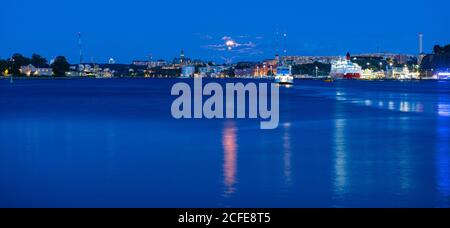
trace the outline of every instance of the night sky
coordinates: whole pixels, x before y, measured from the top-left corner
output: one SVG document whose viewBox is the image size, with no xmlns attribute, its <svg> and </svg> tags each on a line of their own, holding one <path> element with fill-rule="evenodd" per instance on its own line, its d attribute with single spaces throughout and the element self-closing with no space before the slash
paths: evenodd
<svg viewBox="0 0 450 228">
<path fill-rule="evenodd" d="M 17 52 L 27 55 L 38 53 L 50 58 L 59 55 L 65 55 L 73 64 L 78 61 L 77 33 L 81 32 L 83 41 L 84 61 L 106 62 L 112 56 L 117 62 L 128 63 L 135 59 L 147 60 L 151 54 L 153 59 L 173 59 L 183 48 L 187 57 L 218 61 L 229 59 L 234 61 L 245 60 L 256 60 L 272 57 L 278 49 L 286 48 L 289 55 L 344 55 L 348 51 L 352 53 L 362 53 L 382 51 L 416 54 L 418 50 L 417 33 L 424 32 L 424 47 L 426 52 L 430 52 L 434 44 L 450 44 L 450 31 L 448 11 L 450 7 L 450 0 L 417 0 L 403 1 L 389 0 L 367 1 L 348 0 L 332 1 L 293 1 L 284 0 L 268 1 L 264 0 L 256 1 L 233 0 L 221 1 L 194 0 L 190 1 L 156 1 L 130 0 L 126 1 L 84 0 L 53 1 L 47 0 L 8 0 L 2 2 L 2 9 L 0 13 L 0 58 L 6 58 Z M 231 50 L 224 45 L 229 40 L 235 42 Z M 288 34 L 285 42 L 278 34 Z"/>
</svg>

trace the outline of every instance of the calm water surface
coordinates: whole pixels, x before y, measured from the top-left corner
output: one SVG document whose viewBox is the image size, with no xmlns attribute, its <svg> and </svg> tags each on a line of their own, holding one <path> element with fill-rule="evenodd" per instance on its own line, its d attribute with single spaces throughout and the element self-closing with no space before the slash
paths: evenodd
<svg viewBox="0 0 450 228">
<path fill-rule="evenodd" d="M 293 88 L 280 88 L 280 126 L 275 130 L 260 130 L 258 120 L 176 120 L 171 117 L 170 106 L 175 97 L 170 96 L 170 88 L 178 80 L 164 79 L 116 80 L 19 80 L 11 85 L 8 80 L 0 80 L 0 207 L 450 207 L 450 82 L 382 82 L 340 81 L 333 83 L 318 81 L 298 81 Z M 219 80 L 222 84 L 234 80 Z"/>
</svg>

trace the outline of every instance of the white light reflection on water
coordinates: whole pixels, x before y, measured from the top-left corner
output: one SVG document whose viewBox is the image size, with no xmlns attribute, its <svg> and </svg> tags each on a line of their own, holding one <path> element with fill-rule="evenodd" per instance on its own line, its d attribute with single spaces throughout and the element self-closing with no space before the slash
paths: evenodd
<svg viewBox="0 0 450 228">
<path fill-rule="evenodd" d="M 347 192 L 348 180 L 347 175 L 348 177 L 347 168 L 347 157 L 345 149 L 346 141 L 345 133 L 346 121 L 345 119 L 335 119 L 334 138 L 334 150 L 335 154 L 334 159 L 334 181 L 333 185 L 335 194 L 340 198 L 343 198 L 345 193 Z"/>
<path fill-rule="evenodd" d="M 395 103 L 393 101 L 389 101 L 388 104 L 388 109 L 392 111 L 396 110 L 395 109 Z"/>
<path fill-rule="evenodd" d="M 374 100 L 368 99 L 352 99 L 351 103 L 364 106 L 390 110 L 390 111 L 411 112 L 421 113 L 424 112 L 424 104 L 418 101 L 395 100 L 391 100 L 387 101 L 387 105 L 383 100 L 373 99 Z M 373 105 L 373 104 L 377 104 L 378 105 Z"/>
<path fill-rule="evenodd" d="M 337 91 L 335 96 L 336 100 L 341 101 L 345 101 L 348 99 L 346 98 L 345 97 L 346 94 L 342 92 L 338 91 Z"/>
<path fill-rule="evenodd" d="M 284 132 L 283 139 L 283 154 L 284 170 L 284 174 L 286 186 L 289 189 L 292 184 L 292 163 L 291 158 L 292 154 L 291 147 L 291 138 L 290 131 L 291 123 L 286 123 L 284 124 L 283 125 Z"/>
<path fill-rule="evenodd" d="M 441 116 L 446 117 L 450 117 L 450 104 L 446 103 L 439 103 L 438 106 L 438 115 Z"/>
<path fill-rule="evenodd" d="M 332 95 L 335 100 L 353 104 L 382 109 L 385 109 L 393 111 L 408 112 L 414 112 L 421 113 L 425 111 L 424 105 L 421 101 L 415 100 L 406 94 L 401 94 L 396 98 L 393 96 L 388 96 L 390 97 L 387 101 L 384 97 L 376 98 L 367 98 L 365 94 L 347 93 L 341 91 L 337 91 Z M 446 115 L 450 116 L 450 106 L 443 106 L 439 108 L 442 110 L 448 110 L 446 111 L 442 111 L 441 115 Z M 326 96 L 330 96 L 330 94 L 322 94 Z"/>
</svg>

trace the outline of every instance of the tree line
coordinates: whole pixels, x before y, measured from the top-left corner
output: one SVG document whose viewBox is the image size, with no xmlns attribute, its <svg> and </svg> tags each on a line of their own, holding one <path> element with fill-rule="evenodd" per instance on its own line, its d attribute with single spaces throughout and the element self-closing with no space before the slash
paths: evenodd
<svg viewBox="0 0 450 228">
<path fill-rule="evenodd" d="M 70 65 L 67 60 L 64 56 L 57 56 L 50 64 L 47 59 L 42 56 L 38 54 L 34 54 L 33 53 L 31 57 L 27 57 L 21 54 L 17 53 L 11 56 L 11 58 L 5 59 L 0 59 L 0 73 L 3 74 L 6 72 L 9 74 L 16 76 L 23 76 L 25 75 L 19 71 L 22 66 L 32 65 L 37 68 L 52 68 L 54 76 L 65 76 L 65 72 L 69 71 Z"/>
<path fill-rule="evenodd" d="M 421 70 L 429 71 L 429 70 L 433 71 L 440 70 L 448 70 L 450 67 L 450 44 L 444 46 L 436 45 L 433 48 L 433 54 L 426 55 L 422 61 L 420 66 Z"/>
<path fill-rule="evenodd" d="M 450 55 L 450 44 L 445 46 L 436 45 L 433 47 L 433 51 L 435 55 Z"/>
</svg>

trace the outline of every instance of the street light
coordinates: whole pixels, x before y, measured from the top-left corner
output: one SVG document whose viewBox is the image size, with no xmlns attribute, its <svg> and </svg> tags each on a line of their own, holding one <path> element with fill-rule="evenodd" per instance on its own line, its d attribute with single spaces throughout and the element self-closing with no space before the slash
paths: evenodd
<svg viewBox="0 0 450 228">
<path fill-rule="evenodd" d="M 13 82 L 14 78 L 13 80 L 14 74 L 13 69 L 12 70 L 11 71 L 10 83 L 12 84 L 14 81 Z M 14 68 L 14 66 L 15 60 L 12 56 L 11 59 L 10 59 L 12 63 L 12 68 L 13 68 Z"/>
</svg>

